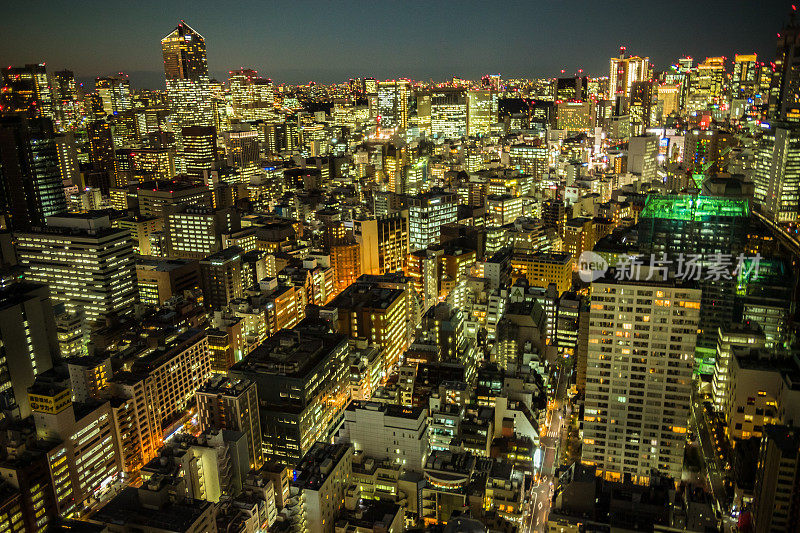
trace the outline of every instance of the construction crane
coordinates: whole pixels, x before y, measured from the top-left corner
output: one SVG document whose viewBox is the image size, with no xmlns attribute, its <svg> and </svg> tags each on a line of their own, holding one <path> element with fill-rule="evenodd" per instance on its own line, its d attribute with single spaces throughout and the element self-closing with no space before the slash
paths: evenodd
<svg viewBox="0 0 800 533">
<path fill-rule="evenodd" d="M 702 182 L 706 176 L 706 172 L 716 163 L 730 153 L 733 147 L 731 146 L 727 146 L 721 151 L 720 151 L 716 160 L 710 161 L 706 163 L 700 168 L 700 172 L 694 173 L 693 172 L 692 176 L 697 188 L 701 188 Z"/>
</svg>

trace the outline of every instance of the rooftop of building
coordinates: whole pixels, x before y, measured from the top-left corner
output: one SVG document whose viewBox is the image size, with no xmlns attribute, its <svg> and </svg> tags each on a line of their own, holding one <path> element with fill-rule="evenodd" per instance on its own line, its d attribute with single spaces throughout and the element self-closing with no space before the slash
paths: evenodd
<svg viewBox="0 0 800 533">
<path fill-rule="evenodd" d="M 146 373 L 154 370 L 190 346 L 200 341 L 205 335 L 203 331 L 193 328 L 189 328 L 176 336 L 166 340 L 165 344 L 159 346 L 138 358 L 132 366 L 132 372 L 137 373 L 141 372 Z"/>
<path fill-rule="evenodd" d="M 157 506 L 149 503 L 140 493 L 143 489 L 154 492 L 164 490 L 163 485 L 169 484 L 169 479 L 154 475 L 145 487 L 140 488 L 126 487 L 115 497 L 92 516 L 93 520 L 104 523 L 123 525 L 128 527 L 143 526 L 177 532 L 187 531 L 207 510 L 213 503 L 204 500 L 184 499 L 178 500 L 174 497 L 159 501 Z"/>
<path fill-rule="evenodd" d="M 678 194 L 674 195 L 649 195 L 644 208 L 640 215 L 640 219 L 652 219 L 656 218 L 689 221 L 699 221 L 714 217 L 749 217 L 750 211 L 748 200 L 724 197 L 694 196 L 687 194 Z"/>
<path fill-rule="evenodd" d="M 425 469 L 462 475 L 469 475 L 474 471 L 476 462 L 475 456 L 468 452 L 456 452 L 445 450 L 435 450 L 430 453 L 425 464 Z"/>
<path fill-rule="evenodd" d="M 237 246 L 231 246 L 206 257 L 200 261 L 200 265 L 221 265 L 241 258 L 243 253 L 243 249 Z"/>
<path fill-rule="evenodd" d="M 244 392 L 254 384 L 250 381 L 242 378 L 234 378 L 223 375 L 215 375 L 199 388 L 197 392 L 203 394 L 210 394 L 228 396 L 238 396 Z"/>
<path fill-rule="evenodd" d="M 764 437 L 775 444 L 783 454 L 792 457 L 796 457 L 800 448 L 800 428 L 774 425 L 767 425 L 764 430 Z"/>
<path fill-rule="evenodd" d="M 382 530 L 388 531 L 391 525 L 401 508 L 396 504 L 391 502 L 379 500 L 361 500 L 358 504 L 357 508 L 353 510 L 344 510 L 335 521 L 335 525 L 336 529 L 343 528 L 348 532 L 353 532 L 365 529 L 370 530 L 374 530 L 378 524 L 382 525 Z"/>
<path fill-rule="evenodd" d="M 140 270 L 154 271 L 157 272 L 170 272 L 187 266 L 196 262 L 188 259 L 177 259 L 155 258 L 139 257 L 136 261 L 136 268 Z"/>
<path fill-rule="evenodd" d="M 231 368 L 237 371 L 284 375 L 292 377 L 302 377 L 321 361 L 332 353 L 341 345 L 347 343 L 347 336 L 336 333 L 332 333 L 322 327 L 310 325 L 306 327 L 297 327 L 290 330 L 280 330 L 262 343 Z"/>
<path fill-rule="evenodd" d="M 303 457 L 295 468 L 294 473 L 293 485 L 305 490 L 319 490 L 332 471 L 352 448 L 349 443 L 331 444 L 317 441 Z"/>
<path fill-rule="evenodd" d="M 361 308 L 372 309 L 387 309 L 395 302 L 403 297 L 405 293 L 404 289 L 378 287 L 374 284 L 357 281 L 349 286 L 324 307 L 327 309 L 340 308 L 352 310 Z"/>
<path fill-rule="evenodd" d="M 347 407 L 347 411 L 355 411 L 359 409 L 385 413 L 383 415 L 398 418 L 402 418 L 412 420 L 418 420 L 427 410 L 422 407 L 407 407 L 398 405 L 388 404 L 378 402 L 362 401 L 354 400 L 349 403 Z"/>
</svg>

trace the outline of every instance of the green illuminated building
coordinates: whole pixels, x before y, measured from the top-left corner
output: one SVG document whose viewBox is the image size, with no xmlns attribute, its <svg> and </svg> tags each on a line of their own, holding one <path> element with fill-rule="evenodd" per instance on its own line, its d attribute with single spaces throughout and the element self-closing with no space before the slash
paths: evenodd
<svg viewBox="0 0 800 533">
<path fill-rule="evenodd" d="M 639 218 L 639 249 L 647 258 L 653 253 L 659 260 L 664 253 L 674 269 L 678 264 L 680 255 L 686 258 L 699 254 L 703 274 L 698 282 L 702 291 L 700 324 L 696 352 L 696 372 L 707 374 L 713 373 L 716 351 L 716 339 L 719 326 L 727 327 L 734 318 L 734 299 L 736 287 L 736 279 L 704 279 L 709 265 L 716 260 L 715 254 L 726 254 L 733 262 L 729 270 L 733 271 L 738 255 L 744 251 L 751 209 L 747 200 L 735 197 L 679 195 L 650 195 Z"/>
</svg>

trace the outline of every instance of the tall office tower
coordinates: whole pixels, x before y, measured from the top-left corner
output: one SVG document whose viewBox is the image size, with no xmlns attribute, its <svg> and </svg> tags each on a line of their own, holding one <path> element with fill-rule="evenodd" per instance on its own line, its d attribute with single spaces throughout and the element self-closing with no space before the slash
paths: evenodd
<svg viewBox="0 0 800 533">
<path fill-rule="evenodd" d="M 649 281 L 616 281 L 610 275 L 592 283 L 584 418 L 583 463 L 596 466 L 606 479 L 619 481 L 629 473 L 634 483 L 647 484 L 654 469 L 680 480 L 691 400 L 693 360 L 700 309 L 700 290 L 674 281 L 656 280 L 658 273 Z M 648 275 L 643 267 L 641 280 Z"/>
<path fill-rule="evenodd" d="M 386 288 L 370 281 L 357 281 L 342 292 L 320 310 L 320 317 L 328 321 L 336 331 L 354 338 L 367 338 L 370 343 L 378 345 L 384 350 L 388 376 L 390 369 L 397 365 L 406 346 L 407 326 L 409 318 L 408 299 L 409 295 L 404 288 Z"/>
<path fill-rule="evenodd" d="M 757 148 L 753 174 L 753 181 L 755 186 L 754 199 L 759 206 L 763 215 L 778 224 L 795 225 L 800 219 L 800 126 L 788 123 L 764 124 L 764 132 Z"/>
<path fill-rule="evenodd" d="M 38 118 L 45 117 L 55 120 L 51 82 L 50 78 L 46 72 L 45 64 L 28 64 L 23 67 L 16 67 L 10 66 L 0 71 L 2 75 L 2 86 L 0 90 L 0 111 L 7 113 L 19 112 L 28 114 L 31 118 Z"/>
<path fill-rule="evenodd" d="M 355 228 L 354 232 L 355 238 L 360 246 L 360 273 L 379 275 L 405 269 L 407 262 L 407 256 L 409 249 L 409 221 L 406 213 L 402 212 L 367 220 L 358 220 L 354 221 Z"/>
<path fill-rule="evenodd" d="M 518 170 L 527 175 L 533 176 L 537 181 L 547 174 L 549 165 L 548 160 L 548 153 L 547 146 L 543 143 L 539 142 L 534 144 L 514 144 L 510 146 L 508 151 L 509 157 L 509 164 Z"/>
<path fill-rule="evenodd" d="M 752 98 L 760 92 L 759 81 L 759 65 L 756 53 L 752 54 L 737 54 L 734 56 L 733 69 L 731 80 L 731 99 L 745 99 Z"/>
<path fill-rule="evenodd" d="M 200 259 L 222 250 L 222 235 L 231 233 L 240 229 L 240 222 L 237 212 L 230 208 L 214 209 L 200 205 L 183 205 L 166 208 L 164 213 L 165 221 L 167 256 L 173 258 Z"/>
<path fill-rule="evenodd" d="M 379 82 L 377 90 L 378 114 L 376 118 L 378 125 L 381 129 L 405 130 L 408 126 L 409 110 L 412 94 L 410 83 L 408 80 L 393 80 L 389 81 Z"/>
<path fill-rule="evenodd" d="M 620 52 L 619 57 L 610 59 L 609 82 L 609 90 L 611 99 L 613 100 L 619 97 L 626 98 L 630 97 L 631 88 L 634 82 L 641 81 L 647 81 L 650 77 L 650 66 L 648 57 L 626 56 L 626 47 L 620 47 Z"/>
<path fill-rule="evenodd" d="M 731 389 L 731 384 L 729 380 L 729 369 L 735 348 L 756 349 L 764 348 L 766 339 L 760 327 L 756 324 L 742 323 L 719 328 L 718 332 L 717 351 L 713 380 L 713 398 L 716 411 L 722 411 Z"/>
<path fill-rule="evenodd" d="M 132 109 L 133 105 L 130 83 L 127 75 L 120 73 L 118 76 L 98 77 L 95 82 L 95 88 L 101 99 L 104 112 L 108 115 L 116 115 L 125 111 Z"/>
<path fill-rule="evenodd" d="M 704 62 L 699 64 L 690 74 L 689 79 L 687 109 L 690 111 L 700 111 L 721 103 L 722 94 L 725 86 L 727 76 L 724 57 L 708 57 Z"/>
<path fill-rule="evenodd" d="M 249 121 L 260 120 L 268 120 L 274 117 L 274 100 L 272 80 L 259 77 L 256 70 L 248 69 L 229 71 L 229 77 L 228 81 L 230 89 L 231 103 L 234 113 L 240 119 Z"/>
<path fill-rule="evenodd" d="M 793 10 L 789 23 L 778 33 L 774 66 L 772 71 L 769 92 L 769 119 L 774 120 L 786 120 L 794 122 L 800 120 L 800 69 L 796 68 L 800 57 L 800 25 Z"/>
<path fill-rule="evenodd" d="M 634 82 L 631 87 L 629 111 L 630 119 L 631 135 L 643 135 L 655 120 L 654 113 L 654 105 L 655 86 L 654 82 L 648 81 L 642 81 Z"/>
<path fill-rule="evenodd" d="M 207 257 L 200 261 L 201 285 L 203 289 L 203 302 L 206 307 L 218 310 L 227 307 L 232 300 L 243 296 L 242 256 L 243 250 L 237 246 L 232 246 Z"/>
<path fill-rule="evenodd" d="M 456 194 L 434 189 L 427 193 L 408 198 L 409 242 L 409 250 L 414 251 L 426 248 L 432 244 L 438 244 L 440 240 L 441 226 L 457 221 L 457 210 L 458 198 Z"/>
<path fill-rule="evenodd" d="M 59 350 L 54 316 L 48 288 L 38 283 L 20 282 L 11 285 L 0 291 L 0 350 L 2 354 L 0 366 L 0 409 L 8 415 L 24 419 L 31 414 L 26 391 L 34 382 L 37 375 L 52 368 L 52 358 L 58 356 Z"/>
<path fill-rule="evenodd" d="M 204 38 L 181 20 L 176 29 L 161 40 L 166 80 L 167 97 L 170 107 L 172 127 L 176 135 L 179 156 L 176 162 L 180 172 L 185 172 L 186 168 L 182 156 L 183 150 L 182 129 L 191 126 L 214 126 L 214 117 Z"/>
<path fill-rule="evenodd" d="M 59 513 L 63 517 L 69 518 L 77 515 L 83 504 L 88 498 L 114 481 L 121 470 L 122 464 L 110 401 L 75 405 L 71 402 L 71 388 L 37 380 L 29 390 L 28 394 L 38 438 L 44 443 L 53 480 L 53 486 Z"/>
<path fill-rule="evenodd" d="M 127 229 L 112 229 L 108 216 L 84 214 L 49 217 L 46 227 L 16 233 L 18 258 L 26 273 L 26 280 L 49 284 L 52 301 L 64 303 L 67 311 L 76 312 L 82 309 L 87 322 L 95 322 L 116 314 L 123 313 L 133 306 L 136 296 L 136 277 L 130 233 Z"/>
<path fill-rule="evenodd" d="M 755 533 L 767 533 L 795 531 L 800 518 L 800 429 L 791 427 L 770 425 L 765 428 L 759 452 L 755 483 L 752 513 Z"/>
<path fill-rule="evenodd" d="M 640 135 L 638 136 L 632 136 L 629 141 L 628 160 L 628 171 L 640 177 L 642 182 L 654 181 L 657 177 L 657 160 L 659 145 L 659 137 L 656 135 Z"/>
<path fill-rule="evenodd" d="M 693 255 L 701 256 L 697 262 L 702 269 L 717 261 L 716 256 L 736 258 L 744 249 L 750 214 L 748 200 L 744 198 L 688 195 L 658 196 L 650 195 L 640 216 L 640 227 L 639 241 L 640 251 L 647 257 L 654 253 L 657 259 L 663 254 L 676 265 L 682 253 L 685 261 Z M 702 276 L 698 283 L 702 291 L 702 308 L 696 354 L 696 370 L 701 373 L 713 373 L 719 327 L 726 327 L 732 323 L 734 315 L 735 280 Z"/>
<path fill-rule="evenodd" d="M 348 386 L 347 364 L 350 354 L 347 337 L 313 325 L 305 325 L 279 331 L 258 346 L 230 369 L 229 376 L 233 379 L 246 379 L 256 384 L 259 399 L 264 456 L 265 461 L 276 461 L 285 465 L 295 465 L 316 441 L 330 441 L 338 426 L 338 421 L 347 402 Z"/>
<path fill-rule="evenodd" d="M 726 154 L 730 152 L 730 147 L 736 142 L 734 136 L 728 132 L 717 129 L 703 130 L 695 129 L 685 133 L 683 161 L 692 168 L 695 174 L 702 174 L 702 176 L 695 176 L 695 180 L 708 176 L 712 176 L 724 169 L 728 160 Z M 701 183 L 695 183 L 699 187 Z"/>
<path fill-rule="evenodd" d="M 668 117 L 674 113 L 679 113 L 681 108 L 681 84 L 662 84 L 657 87 L 657 101 L 661 102 L 662 108 L 661 114 L 663 118 Z"/>
<path fill-rule="evenodd" d="M 197 403 L 200 429 L 204 432 L 210 429 L 221 429 L 244 432 L 248 441 L 251 469 L 259 469 L 264 463 L 262 444 L 262 436 L 259 413 L 258 395 L 255 383 L 245 379 L 233 379 L 222 376 L 215 376 L 199 389 L 195 395 Z"/>
<path fill-rule="evenodd" d="M 35 119 L 27 118 L 21 114 L 0 116 L 0 182 L 2 186 L 0 204 L 8 217 L 7 224 L 15 229 L 21 229 L 43 224 L 46 217 L 61 214 L 67 212 L 67 205 L 62 184 L 57 149 L 50 120 L 45 118 Z"/>
<path fill-rule="evenodd" d="M 582 132 L 587 133 L 591 131 L 594 126 L 595 104 L 591 102 L 560 101 L 555 104 L 556 110 L 556 129 L 566 130 L 569 132 Z"/>
<path fill-rule="evenodd" d="M 182 163 L 184 172 L 191 176 L 202 177 L 205 171 L 214 170 L 217 157 L 217 140 L 216 129 L 212 126 L 189 126 L 181 128 L 181 144 L 178 155 Z"/>
<path fill-rule="evenodd" d="M 64 186 L 73 185 L 80 187 L 81 182 L 80 165 L 75 138 L 73 133 L 67 133 L 55 136 L 54 138 L 56 145 L 61 181 Z"/>
<path fill-rule="evenodd" d="M 554 85 L 554 101 L 582 101 L 588 99 L 588 77 L 583 77 L 575 76 L 566 78 L 556 78 Z"/>
<path fill-rule="evenodd" d="M 89 159 L 98 175 L 94 179 L 92 185 L 99 189 L 105 194 L 109 194 L 109 188 L 122 187 L 128 184 L 117 182 L 117 163 L 111 124 L 105 120 L 91 122 L 87 129 L 89 140 Z"/>
<path fill-rule="evenodd" d="M 467 105 L 466 92 L 462 89 L 437 89 L 431 93 L 431 130 L 434 137 L 450 138 L 452 139 L 459 138 L 467 134 Z"/>
<path fill-rule="evenodd" d="M 77 128 L 81 124 L 82 116 L 80 97 L 78 90 L 78 85 L 75 80 L 74 73 L 68 70 L 54 72 L 52 76 L 52 90 L 56 116 L 55 123 L 57 131 L 71 131 Z"/>
<path fill-rule="evenodd" d="M 467 130 L 466 134 L 470 136 L 482 136 L 491 134 L 491 125 L 498 120 L 493 112 L 494 107 L 494 94 L 489 90 L 475 89 L 467 92 Z"/>
<path fill-rule="evenodd" d="M 486 197 L 487 225 L 500 226 L 513 223 L 518 218 L 523 215 L 523 197 L 516 197 L 506 194 L 491 194 Z"/>
<path fill-rule="evenodd" d="M 230 131 L 224 132 L 225 149 L 228 165 L 238 170 L 239 174 L 239 180 L 244 183 L 249 183 L 251 177 L 255 176 L 261 171 L 260 166 L 260 153 L 258 131 L 254 129 L 248 124 L 234 124 Z"/>
</svg>

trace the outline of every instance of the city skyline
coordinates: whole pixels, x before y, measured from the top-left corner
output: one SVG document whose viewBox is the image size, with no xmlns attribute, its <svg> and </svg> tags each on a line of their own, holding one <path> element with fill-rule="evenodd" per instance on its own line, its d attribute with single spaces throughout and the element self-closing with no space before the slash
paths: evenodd
<svg viewBox="0 0 800 533">
<path fill-rule="evenodd" d="M 443 80 L 456 75 L 470 80 L 491 72 L 510 78 L 557 77 L 563 68 L 566 74 L 607 75 L 607 58 L 623 45 L 634 55 L 649 56 L 659 70 L 686 54 L 697 59 L 754 52 L 768 60 L 774 53 L 774 30 L 782 26 L 792 4 L 776 0 L 760 4 L 760 17 L 751 16 L 752 2 L 674 2 L 664 11 L 626 1 L 610 14 L 601 6 L 567 1 L 556 6 L 527 2 L 507 2 L 486 13 L 479 3 L 459 4 L 458 10 L 442 5 L 411 4 L 400 6 L 394 3 L 368 7 L 360 2 L 347 3 L 341 10 L 318 9 L 315 2 L 277 5 L 267 9 L 255 4 L 239 4 L 222 13 L 203 1 L 190 7 L 166 7 L 146 1 L 127 8 L 89 2 L 75 7 L 66 15 L 57 11 L 39 13 L 35 18 L 50 31 L 33 33 L 29 24 L 16 22 L 34 19 L 35 5 L 14 4 L 0 27 L 7 40 L 0 55 L 0 64 L 46 63 L 53 69 L 71 69 L 78 80 L 88 85 L 97 77 L 125 71 L 136 88 L 162 89 L 164 82 L 158 43 L 169 26 L 182 19 L 204 35 L 208 48 L 210 76 L 224 80 L 228 71 L 242 67 L 254 68 L 277 83 L 335 83 L 358 77 L 428 79 Z M 110 32 L 97 32 L 108 20 L 127 20 Z M 748 32 L 733 31 L 747 23 Z"/>
</svg>

